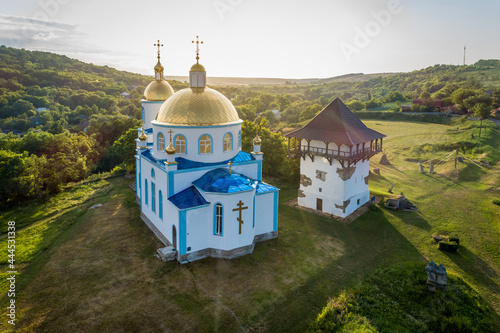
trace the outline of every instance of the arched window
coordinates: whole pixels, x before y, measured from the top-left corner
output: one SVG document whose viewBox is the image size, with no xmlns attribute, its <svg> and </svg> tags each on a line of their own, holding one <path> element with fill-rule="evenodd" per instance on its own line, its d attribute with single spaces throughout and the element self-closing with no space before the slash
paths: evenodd
<svg viewBox="0 0 500 333">
<path fill-rule="evenodd" d="M 238 135 L 238 147 L 241 151 L 241 130 L 239 130 Z"/>
<path fill-rule="evenodd" d="M 145 119 L 145 110 L 143 106 L 142 109 L 142 121 L 144 125 Z"/>
<path fill-rule="evenodd" d="M 155 178 L 155 172 L 153 168 L 151 170 L 151 177 L 154 178 Z"/>
<path fill-rule="evenodd" d="M 199 153 L 202 154 L 207 154 L 212 153 L 212 138 L 209 136 L 211 135 L 204 134 L 206 135 L 202 135 L 199 140 Z"/>
<path fill-rule="evenodd" d="M 232 134 L 228 132 L 224 136 L 224 146 L 223 151 L 228 151 L 232 150 Z"/>
<path fill-rule="evenodd" d="M 182 135 L 177 135 L 174 140 L 174 144 L 176 152 L 176 153 L 180 153 L 185 154 L 186 152 L 186 138 Z"/>
<path fill-rule="evenodd" d="M 214 235 L 217 235 L 222 236 L 223 220 L 223 208 L 222 204 L 218 203 L 215 205 L 214 218 Z"/>
<path fill-rule="evenodd" d="M 163 134 L 161 133 L 159 133 L 158 136 L 158 150 L 163 151 L 165 150 L 165 139 Z"/>
<path fill-rule="evenodd" d="M 145 200 L 145 204 L 148 205 L 148 184 L 146 179 L 145 182 L 144 192 Z"/>
<path fill-rule="evenodd" d="M 155 211 L 156 206 L 155 195 L 155 185 L 152 181 L 151 183 L 151 208 L 154 213 Z"/>
<path fill-rule="evenodd" d="M 163 219 L 163 201 L 162 192 L 160 189 L 159 194 L 159 218 L 162 219 Z"/>
</svg>

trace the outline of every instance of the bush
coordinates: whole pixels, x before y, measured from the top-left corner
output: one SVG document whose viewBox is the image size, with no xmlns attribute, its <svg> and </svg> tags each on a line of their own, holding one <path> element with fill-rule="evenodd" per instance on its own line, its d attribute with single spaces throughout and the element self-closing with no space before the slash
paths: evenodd
<svg viewBox="0 0 500 333">
<path fill-rule="evenodd" d="M 492 203 L 496 205 L 499 205 L 500 207 L 500 199 L 492 199 Z"/>
<path fill-rule="evenodd" d="M 443 251 L 450 252 L 457 252 L 459 245 L 455 242 L 448 242 L 442 241 L 440 242 L 439 243 L 439 249 Z"/>
</svg>

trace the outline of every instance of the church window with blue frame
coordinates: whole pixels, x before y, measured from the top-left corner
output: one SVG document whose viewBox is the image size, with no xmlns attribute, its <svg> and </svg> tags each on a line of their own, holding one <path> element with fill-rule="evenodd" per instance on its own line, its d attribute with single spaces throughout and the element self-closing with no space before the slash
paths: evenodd
<svg viewBox="0 0 500 333">
<path fill-rule="evenodd" d="M 212 153 L 212 138 L 207 134 L 203 135 L 202 135 L 199 140 L 199 153 L 202 154 L 208 154 Z"/>
<path fill-rule="evenodd" d="M 155 178 L 155 172 L 153 168 L 151 170 L 151 177 L 154 178 Z"/>
<path fill-rule="evenodd" d="M 226 133 L 224 136 L 224 147 L 223 151 L 228 151 L 232 150 L 232 134 L 230 133 Z"/>
<path fill-rule="evenodd" d="M 238 148 L 241 149 L 241 130 L 239 130 L 238 135 Z"/>
<path fill-rule="evenodd" d="M 222 204 L 218 203 L 215 206 L 215 213 L 214 224 L 215 222 L 214 229 L 214 234 L 217 235 L 222 236 L 223 220 L 223 208 Z"/>
<path fill-rule="evenodd" d="M 165 139 L 163 134 L 161 133 L 159 133 L 158 136 L 158 150 L 163 151 L 165 150 Z"/>
<path fill-rule="evenodd" d="M 145 183 L 144 190 L 145 200 L 145 204 L 148 205 L 148 183 L 146 178 Z"/>
<path fill-rule="evenodd" d="M 156 208 L 155 193 L 155 185 L 152 181 L 151 183 L 151 208 L 154 213 Z"/>
<path fill-rule="evenodd" d="M 163 219 L 163 197 L 161 189 L 159 192 L 159 218 L 162 219 Z"/>
<path fill-rule="evenodd" d="M 186 138 L 182 135 L 180 134 L 175 137 L 174 142 L 175 149 L 177 154 L 185 154 L 186 152 Z"/>
<path fill-rule="evenodd" d="M 142 108 L 142 119 L 143 125 L 145 122 L 145 110 L 143 106 Z"/>
</svg>

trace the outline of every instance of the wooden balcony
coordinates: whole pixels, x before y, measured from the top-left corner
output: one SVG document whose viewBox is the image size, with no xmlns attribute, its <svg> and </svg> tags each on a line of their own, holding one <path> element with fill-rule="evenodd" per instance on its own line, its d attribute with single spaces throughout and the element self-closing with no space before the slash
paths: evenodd
<svg viewBox="0 0 500 333">
<path fill-rule="evenodd" d="M 329 143 L 325 143 L 325 147 L 316 147 L 309 145 L 299 145 L 289 149 L 289 157 L 294 158 L 302 157 L 304 160 L 308 155 L 313 162 L 315 156 L 323 157 L 327 159 L 331 165 L 334 159 L 339 161 L 343 168 L 348 167 L 355 164 L 359 161 L 364 161 L 369 159 L 373 156 L 382 151 L 382 139 L 376 140 L 366 143 L 369 147 L 365 147 L 365 144 L 356 145 L 350 146 L 350 151 L 340 151 L 341 145 L 338 145 Z M 332 149 L 328 148 L 329 145 L 336 146 L 337 149 Z"/>
</svg>

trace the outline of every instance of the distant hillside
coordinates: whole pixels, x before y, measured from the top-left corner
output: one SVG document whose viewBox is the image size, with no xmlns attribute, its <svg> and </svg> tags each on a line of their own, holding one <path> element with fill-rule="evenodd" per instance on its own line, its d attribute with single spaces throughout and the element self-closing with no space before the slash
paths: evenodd
<svg viewBox="0 0 500 333">
<path fill-rule="evenodd" d="M 378 77 L 384 77 L 396 74 L 394 73 L 381 73 L 373 74 L 353 73 L 334 77 L 321 79 L 319 78 L 295 79 L 271 78 L 255 78 L 233 77 L 207 77 L 207 85 L 228 86 L 236 86 L 259 85 L 303 84 L 321 84 L 331 82 L 362 82 Z M 167 76 L 167 80 L 174 80 L 182 82 L 188 82 L 188 76 Z"/>
</svg>

